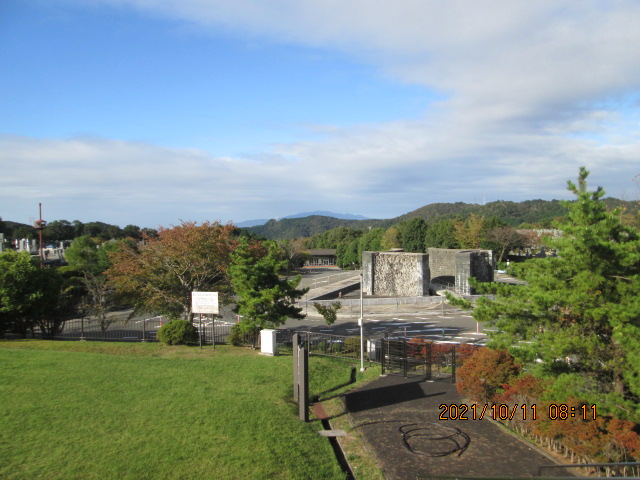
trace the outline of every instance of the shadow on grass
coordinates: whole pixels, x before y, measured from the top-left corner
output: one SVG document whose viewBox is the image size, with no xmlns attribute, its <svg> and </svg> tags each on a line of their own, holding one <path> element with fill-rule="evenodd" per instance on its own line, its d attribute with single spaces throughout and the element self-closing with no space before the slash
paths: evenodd
<svg viewBox="0 0 640 480">
<path fill-rule="evenodd" d="M 336 396 L 326 396 L 328 395 L 350 385 L 354 384 L 356 381 L 356 367 L 351 367 L 350 376 L 349 380 L 346 382 L 338 385 L 330 389 L 324 391 L 318 394 L 313 396 L 312 401 L 314 403 L 320 400 L 326 401 Z"/>
</svg>

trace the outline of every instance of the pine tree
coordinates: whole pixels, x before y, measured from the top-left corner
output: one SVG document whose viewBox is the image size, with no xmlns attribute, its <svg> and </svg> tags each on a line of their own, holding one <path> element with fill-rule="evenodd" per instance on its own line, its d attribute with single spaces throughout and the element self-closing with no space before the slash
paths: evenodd
<svg viewBox="0 0 640 480">
<path fill-rule="evenodd" d="M 301 309 L 294 305 L 295 300 L 303 296 L 309 289 L 297 289 L 301 279 L 300 275 L 292 279 L 280 279 L 278 273 L 286 268 L 287 262 L 277 245 L 273 242 L 265 242 L 266 254 L 263 249 L 252 247 L 246 238 L 242 238 L 239 246 L 232 255 L 232 264 L 229 269 L 232 285 L 237 297 L 235 312 L 243 317 L 239 325 L 241 330 L 246 332 L 260 328 L 274 328 L 283 324 L 288 318 L 301 319 L 305 317 Z"/>
<path fill-rule="evenodd" d="M 550 242 L 559 256 L 530 260 L 517 270 L 519 277 L 528 283 L 523 286 L 495 286 L 496 300 L 482 299 L 474 313 L 477 319 L 499 327 L 492 339 L 492 346 L 509 349 L 510 353 L 523 364 L 528 364 L 541 375 L 555 379 L 554 395 L 580 397 L 597 404 L 600 410 L 636 420 L 640 419 L 640 341 L 640 239 L 637 231 L 621 224 L 618 211 L 608 211 L 602 199 L 604 192 L 601 187 L 591 192 L 587 190 L 588 171 L 581 167 L 577 185 L 569 180 L 568 189 L 577 196 L 575 202 L 566 202 L 570 212 L 565 223 L 559 226 L 564 235 Z"/>
</svg>

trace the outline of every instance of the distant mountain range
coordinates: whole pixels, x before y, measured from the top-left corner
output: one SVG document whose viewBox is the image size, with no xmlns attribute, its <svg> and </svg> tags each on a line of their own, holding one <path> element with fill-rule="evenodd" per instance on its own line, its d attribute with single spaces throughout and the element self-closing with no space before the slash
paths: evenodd
<svg viewBox="0 0 640 480">
<path fill-rule="evenodd" d="M 303 214 L 278 220 L 272 219 L 261 225 L 245 228 L 252 233 L 271 239 L 279 240 L 306 237 L 342 226 L 355 229 L 386 228 L 398 223 L 418 217 L 430 222 L 445 219 L 466 218 L 472 213 L 487 218 L 495 217 L 509 225 L 515 227 L 524 224 L 550 225 L 555 220 L 563 217 L 568 213 L 564 203 L 558 200 L 528 200 L 523 202 L 501 201 L 490 202 L 484 205 L 462 203 L 464 202 L 430 204 L 392 219 L 362 219 L 342 218 L 318 214 L 327 212 L 321 212 L 300 218 Z M 625 214 L 638 215 L 640 203 L 609 198 L 603 199 L 609 208 L 623 207 Z"/>
<path fill-rule="evenodd" d="M 315 211 L 313 212 L 307 212 L 299 213 L 283 217 L 277 220 L 299 218 L 304 218 L 314 216 L 321 216 L 347 220 L 367 220 L 367 217 L 351 214 L 344 214 L 327 211 Z M 245 228 L 263 225 L 267 223 L 270 219 L 256 219 L 254 220 L 249 220 L 237 223 L 236 226 L 241 228 Z"/>
<path fill-rule="evenodd" d="M 525 224 L 547 227 L 567 214 L 567 210 L 563 202 L 556 200 L 528 200 L 523 202 L 501 201 L 492 202 L 482 205 L 459 202 L 453 203 L 437 203 L 426 205 L 403 215 L 390 219 L 371 219 L 358 215 L 322 211 L 299 213 L 279 219 L 246 221 L 235 225 L 256 235 L 276 240 L 306 237 L 342 226 L 354 229 L 363 230 L 379 227 L 386 228 L 416 218 L 422 218 L 428 223 L 435 222 L 444 219 L 462 219 L 474 214 L 487 218 L 495 217 L 508 225 L 516 227 Z M 621 217 L 625 217 L 625 222 L 640 229 L 640 201 L 627 201 L 606 197 L 604 201 L 609 208 L 622 207 Z M 4 232 L 6 238 L 13 238 L 13 233 L 21 228 L 32 231 L 32 226 L 26 224 L 0 219 L 0 232 Z M 99 222 L 92 222 L 83 225 L 86 233 L 89 226 L 108 235 L 110 225 Z M 60 237 L 64 239 L 73 239 L 72 235 Z M 90 228 L 89 234 L 97 236 Z M 57 222 L 49 222 L 50 228 Z"/>
</svg>

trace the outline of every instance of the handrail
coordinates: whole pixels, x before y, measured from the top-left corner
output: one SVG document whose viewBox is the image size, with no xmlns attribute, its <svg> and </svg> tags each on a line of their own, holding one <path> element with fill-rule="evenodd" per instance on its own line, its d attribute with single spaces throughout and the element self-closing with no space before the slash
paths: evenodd
<svg viewBox="0 0 640 480">
<path fill-rule="evenodd" d="M 616 462 L 612 463 L 599 463 L 579 464 L 557 465 L 543 465 L 538 468 L 538 476 L 542 476 L 542 469 L 547 468 L 588 468 L 599 467 L 615 468 L 618 474 L 620 471 L 620 467 L 640 467 L 640 462 Z M 629 478 L 627 477 L 615 477 L 618 478 Z M 636 477 L 628 477 L 631 478 L 638 478 Z"/>
</svg>

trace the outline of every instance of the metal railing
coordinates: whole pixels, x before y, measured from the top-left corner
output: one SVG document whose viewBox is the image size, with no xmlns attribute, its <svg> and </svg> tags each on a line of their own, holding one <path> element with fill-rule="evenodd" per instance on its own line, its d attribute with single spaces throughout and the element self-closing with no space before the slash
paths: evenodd
<svg viewBox="0 0 640 480">
<path fill-rule="evenodd" d="M 83 318 L 64 321 L 61 332 L 56 337 L 57 339 L 68 340 L 92 340 L 141 342 L 152 341 L 157 341 L 157 330 L 170 320 L 165 317 L 159 316 L 141 319 L 131 319 L 115 316 L 102 320 L 91 318 Z M 210 344 L 224 344 L 231 333 L 234 324 L 227 322 L 214 321 L 210 319 L 202 319 L 202 326 L 199 320 L 194 320 L 193 324 L 199 332 L 202 331 L 203 343 Z"/>
<path fill-rule="evenodd" d="M 571 468 L 588 470 L 589 476 L 603 477 L 628 478 L 639 478 L 640 472 L 640 462 L 618 462 L 614 463 L 601 463 L 579 464 L 555 465 L 546 465 L 538 467 L 538 476 L 542 476 L 543 469 L 567 469 Z"/>
</svg>

